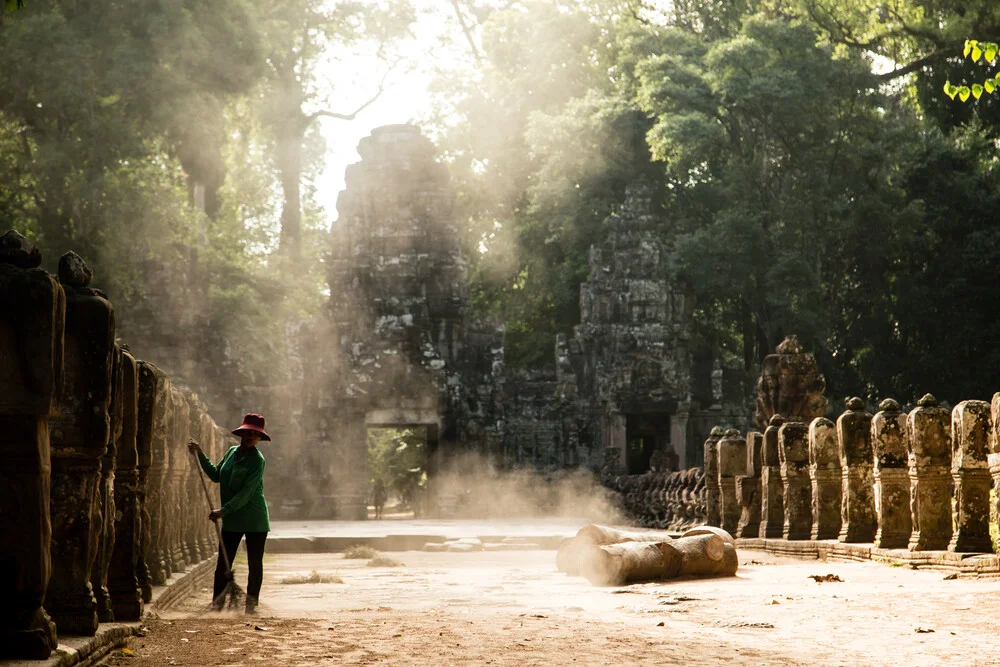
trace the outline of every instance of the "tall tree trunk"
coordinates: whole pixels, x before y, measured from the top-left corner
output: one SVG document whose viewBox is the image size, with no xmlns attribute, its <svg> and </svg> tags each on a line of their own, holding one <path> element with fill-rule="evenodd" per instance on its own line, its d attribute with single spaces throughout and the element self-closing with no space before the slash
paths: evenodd
<svg viewBox="0 0 1000 667">
<path fill-rule="evenodd" d="M 298 260 L 301 256 L 301 219 L 302 215 L 300 186 L 302 174 L 304 133 L 306 125 L 301 117 L 288 119 L 279 130 L 276 145 L 276 163 L 279 173 L 283 195 L 283 205 L 281 217 L 280 251 L 291 259 Z"/>
</svg>

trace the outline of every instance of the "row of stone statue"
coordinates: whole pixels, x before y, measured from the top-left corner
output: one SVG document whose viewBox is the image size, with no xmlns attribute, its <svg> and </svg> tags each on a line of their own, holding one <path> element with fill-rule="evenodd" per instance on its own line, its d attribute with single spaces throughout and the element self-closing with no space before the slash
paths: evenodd
<svg viewBox="0 0 1000 667">
<path fill-rule="evenodd" d="M 691 468 L 677 472 L 650 472 L 642 475 L 616 476 L 605 481 L 606 485 L 619 493 L 625 510 L 631 519 L 646 527 L 676 530 L 683 530 L 706 523 L 706 490 L 704 474 L 702 468 Z"/>
<path fill-rule="evenodd" d="M 197 396 L 174 385 L 155 365 L 135 359 L 126 346 L 116 344 L 114 310 L 102 293 L 89 287 L 91 272 L 77 255 L 69 253 L 60 260 L 58 280 L 38 267 L 42 258 L 23 236 L 10 231 L 0 238 L 0 458 L 0 657 L 46 659 L 57 645 L 57 634 L 95 635 L 99 622 L 139 620 L 156 584 L 215 553 L 215 540 L 196 469 L 184 446 L 190 436 L 200 441 L 206 454 L 216 459 L 232 437 L 215 425 Z"/>
<path fill-rule="evenodd" d="M 1000 392 L 989 403 L 977 400 L 962 401 L 949 412 L 927 393 L 907 415 L 893 398 L 881 401 L 877 415 L 868 413 L 861 398 L 848 399 L 845 412 L 835 422 L 819 417 L 808 423 L 785 421 L 781 415 L 772 416 L 764 433 L 752 432 L 742 438 L 736 430 L 713 429 L 705 448 L 708 523 L 733 532 L 739 537 L 782 538 L 791 540 L 832 539 L 852 543 L 874 543 L 875 547 L 964 552 L 992 552 L 990 530 L 990 482 L 1000 485 L 1000 444 L 996 435 L 1000 420 Z"/>
</svg>

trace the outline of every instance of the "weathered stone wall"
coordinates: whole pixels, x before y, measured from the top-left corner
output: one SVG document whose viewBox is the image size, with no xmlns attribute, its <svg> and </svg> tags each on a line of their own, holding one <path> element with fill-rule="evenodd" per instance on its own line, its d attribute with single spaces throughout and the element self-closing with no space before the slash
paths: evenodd
<svg viewBox="0 0 1000 667">
<path fill-rule="evenodd" d="M 138 620 L 155 584 L 214 553 L 204 498 L 195 493 L 196 465 L 185 447 L 189 436 L 201 441 L 206 452 L 215 459 L 233 438 L 213 423 L 198 396 L 175 385 L 151 363 L 136 360 L 127 347 L 116 341 L 114 308 L 101 292 L 90 287 L 92 274 L 79 257 L 70 252 L 60 260 L 58 280 L 40 268 L 41 255 L 16 231 L 0 236 L 0 451 L 5 463 L 0 470 L 0 591 L 0 658 L 47 658 L 56 645 L 57 633 L 93 635 L 101 622 Z"/>
<path fill-rule="evenodd" d="M 640 525 L 648 527 L 675 530 L 684 530 L 691 527 L 705 524 L 707 516 L 705 476 L 701 467 L 672 472 L 653 471 L 640 475 L 619 475 L 604 479 L 605 486 L 620 494 L 622 505 L 631 520 Z"/>
</svg>

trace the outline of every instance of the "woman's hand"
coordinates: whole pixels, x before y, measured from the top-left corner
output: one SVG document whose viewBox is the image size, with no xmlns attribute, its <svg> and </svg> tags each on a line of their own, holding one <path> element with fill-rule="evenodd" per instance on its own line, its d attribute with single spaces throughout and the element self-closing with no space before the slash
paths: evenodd
<svg viewBox="0 0 1000 667">
<path fill-rule="evenodd" d="M 217 509 L 212 511 L 209 515 L 209 520 L 214 522 L 223 517 L 223 513 L 221 509 Z"/>
<path fill-rule="evenodd" d="M 192 439 L 187 444 L 189 452 L 196 454 L 202 454 L 201 445 Z"/>
</svg>

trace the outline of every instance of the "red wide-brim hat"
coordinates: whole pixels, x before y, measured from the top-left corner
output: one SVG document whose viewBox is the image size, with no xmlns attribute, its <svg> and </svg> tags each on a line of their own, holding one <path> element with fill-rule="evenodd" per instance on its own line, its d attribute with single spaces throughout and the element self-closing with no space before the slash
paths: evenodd
<svg viewBox="0 0 1000 667">
<path fill-rule="evenodd" d="M 271 441 L 271 438 L 264 429 L 265 425 L 265 420 L 262 415 L 253 413 L 247 413 L 243 420 L 243 424 L 238 428 L 231 431 L 234 435 L 240 436 L 249 431 L 257 433 L 263 441 Z"/>
</svg>

